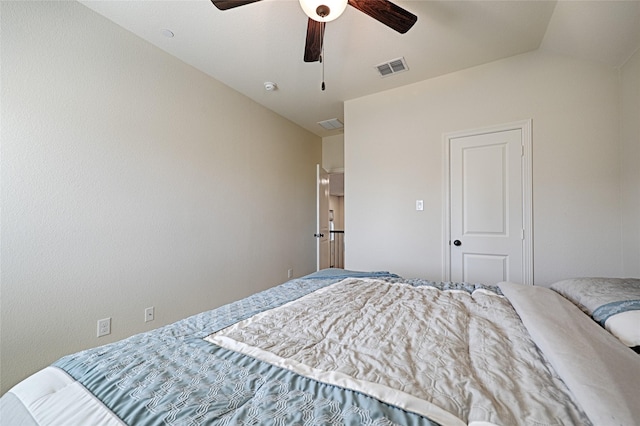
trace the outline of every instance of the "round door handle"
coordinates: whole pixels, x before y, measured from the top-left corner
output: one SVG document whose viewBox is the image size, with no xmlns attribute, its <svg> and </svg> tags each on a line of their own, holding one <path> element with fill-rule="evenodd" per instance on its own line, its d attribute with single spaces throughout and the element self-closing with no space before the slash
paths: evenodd
<svg viewBox="0 0 640 426">
<path fill-rule="evenodd" d="M 456 246 L 461 246 L 462 244 L 463 243 L 459 240 L 456 240 L 452 243 Z"/>
</svg>

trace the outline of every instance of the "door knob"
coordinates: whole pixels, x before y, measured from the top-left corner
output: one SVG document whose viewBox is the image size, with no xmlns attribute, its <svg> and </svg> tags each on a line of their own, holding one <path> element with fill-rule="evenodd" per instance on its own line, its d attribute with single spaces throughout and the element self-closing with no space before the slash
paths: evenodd
<svg viewBox="0 0 640 426">
<path fill-rule="evenodd" d="M 456 240 L 452 243 L 456 246 L 461 246 L 462 244 L 463 243 L 459 240 Z"/>
</svg>

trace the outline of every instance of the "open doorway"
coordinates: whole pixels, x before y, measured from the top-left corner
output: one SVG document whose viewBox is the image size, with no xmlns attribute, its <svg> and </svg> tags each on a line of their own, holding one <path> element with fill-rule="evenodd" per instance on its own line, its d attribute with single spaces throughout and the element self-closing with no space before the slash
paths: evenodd
<svg viewBox="0 0 640 426">
<path fill-rule="evenodd" d="M 328 171 L 329 183 L 329 208 L 327 214 L 329 217 L 330 253 L 329 266 L 343 269 L 345 265 L 345 229 L 344 174 L 345 170 L 344 165 L 344 135 L 342 132 L 331 136 L 324 137 L 322 141 L 322 167 Z"/>
<path fill-rule="evenodd" d="M 339 268 L 344 268 L 344 172 L 338 173 L 329 173 L 329 218 L 330 240 L 330 257 L 329 261 L 330 267 Z"/>
</svg>

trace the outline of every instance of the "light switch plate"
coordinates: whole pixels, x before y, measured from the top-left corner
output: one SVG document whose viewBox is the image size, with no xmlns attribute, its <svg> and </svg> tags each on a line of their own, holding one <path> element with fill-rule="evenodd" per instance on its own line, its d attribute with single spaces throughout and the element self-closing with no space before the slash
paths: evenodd
<svg viewBox="0 0 640 426">
<path fill-rule="evenodd" d="M 153 321 L 154 319 L 154 307 L 149 307 L 145 309 L 145 322 Z"/>
</svg>

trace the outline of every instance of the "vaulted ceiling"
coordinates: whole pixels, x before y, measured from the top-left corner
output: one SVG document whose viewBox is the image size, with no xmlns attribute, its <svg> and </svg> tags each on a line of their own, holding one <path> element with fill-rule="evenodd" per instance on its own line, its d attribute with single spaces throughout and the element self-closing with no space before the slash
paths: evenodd
<svg viewBox="0 0 640 426">
<path fill-rule="evenodd" d="M 537 49 L 548 50 L 606 64 L 612 67 L 621 67 L 640 45 L 640 0 L 614 1 L 499 1 L 467 0 L 463 1 L 397 0 L 393 2 L 419 16 L 416 25 L 406 34 L 399 34 L 350 6 L 337 20 L 327 23 L 324 39 L 324 64 L 303 62 L 307 18 L 297 0 L 264 0 L 225 11 L 217 10 L 209 0 L 144 0 L 110 1 L 80 0 L 81 3 L 174 56 L 206 73 L 268 108 L 320 136 L 334 135 L 340 130 L 324 130 L 317 122 L 334 118 L 343 119 L 343 101 L 349 100 Z M 375 67 L 379 64 L 398 58 L 405 58 L 409 70 L 382 78 Z M 265 82 L 276 83 L 276 90 L 265 90 Z M 325 90 L 320 90 L 324 72 Z"/>
</svg>

